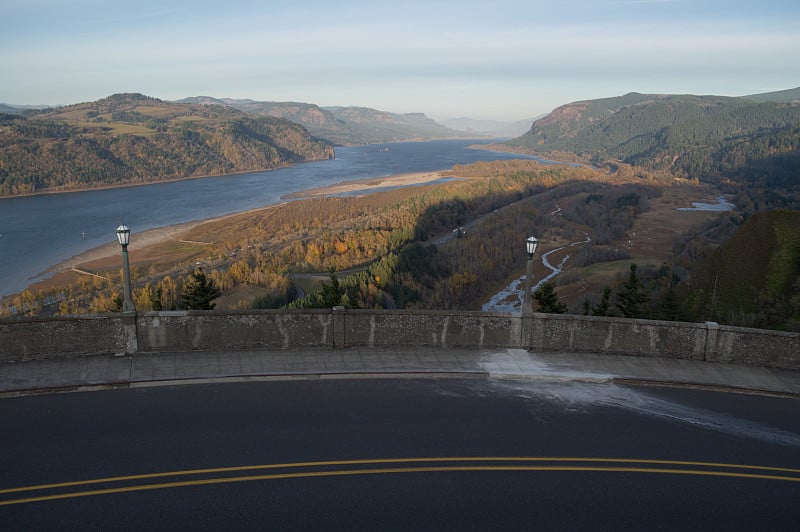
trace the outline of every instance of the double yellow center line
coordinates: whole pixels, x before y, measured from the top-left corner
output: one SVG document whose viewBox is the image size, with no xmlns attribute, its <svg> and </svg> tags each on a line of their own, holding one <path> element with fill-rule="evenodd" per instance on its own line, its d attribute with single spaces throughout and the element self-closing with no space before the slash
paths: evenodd
<svg viewBox="0 0 800 532">
<path fill-rule="evenodd" d="M 800 469 L 705 462 L 637 459 L 564 457 L 422 457 L 412 458 L 344 460 L 285 463 L 161 472 L 0 489 L 0 506 L 139 491 L 243 482 L 306 478 L 380 474 L 460 472 L 584 472 L 668 474 L 800 482 Z"/>
</svg>

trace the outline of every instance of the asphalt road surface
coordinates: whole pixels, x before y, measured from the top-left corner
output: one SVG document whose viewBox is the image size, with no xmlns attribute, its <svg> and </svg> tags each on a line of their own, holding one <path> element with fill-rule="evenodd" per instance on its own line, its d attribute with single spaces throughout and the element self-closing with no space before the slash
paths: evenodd
<svg viewBox="0 0 800 532">
<path fill-rule="evenodd" d="M 158 387 L 1 399 L 0 520 L 1 530 L 237 530 L 241 529 L 354 530 L 653 530 L 792 530 L 800 521 L 800 423 L 799 400 L 679 389 L 636 388 L 604 384 L 515 382 L 477 379 L 252 382 Z"/>
</svg>

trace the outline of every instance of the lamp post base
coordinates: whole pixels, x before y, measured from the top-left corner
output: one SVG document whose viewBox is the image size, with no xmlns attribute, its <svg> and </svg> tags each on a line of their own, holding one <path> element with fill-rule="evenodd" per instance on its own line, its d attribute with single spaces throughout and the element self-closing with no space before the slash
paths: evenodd
<svg viewBox="0 0 800 532">
<path fill-rule="evenodd" d="M 127 245 L 122 245 L 123 265 L 123 304 L 122 308 L 123 312 L 135 312 L 136 310 L 133 302 L 132 295 L 130 273 Z"/>
</svg>

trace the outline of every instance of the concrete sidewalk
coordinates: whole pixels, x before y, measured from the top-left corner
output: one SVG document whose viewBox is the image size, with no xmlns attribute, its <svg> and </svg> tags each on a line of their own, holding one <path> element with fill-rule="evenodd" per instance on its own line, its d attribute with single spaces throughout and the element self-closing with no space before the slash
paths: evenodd
<svg viewBox="0 0 800 532">
<path fill-rule="evenodd" d="M 800 397 L 800 372 L 759 367 L 643 357 L 564 353 L 534 353 L 518 349 L 451 350 L 349 349 L 351 350 L 200 352 L 137 354 L 133 356 L 96 356 L 0 364 L 0 396 L 119 387 L 145 386 L 228 380 L 261 380 L 411 377 L 465 377 L 530 380 L 544 382 L 607 382 L 689 386 L 732 391 Z"/>
</svg>

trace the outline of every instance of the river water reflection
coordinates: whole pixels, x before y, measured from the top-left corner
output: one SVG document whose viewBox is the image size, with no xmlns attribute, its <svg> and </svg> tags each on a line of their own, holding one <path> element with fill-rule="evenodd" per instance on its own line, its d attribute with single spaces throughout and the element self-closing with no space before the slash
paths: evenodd
<svg viewBox="0 0 800 532">
<path fill-rule="evenodd" d="M 114 231 L 122 219 L 135 233 L 149 229 L 226 215 L 280 202 L 282 195 L 341 182 L 406 173 L 445 170 L 456 164 L 525 157 L 515 154 L 468 148 L 479 140 L 446 140 L 442 141 L 385 144 L 336 148 L 336 159 L 306 163 L 275 170 L 103 190 L 0 199 L 0 296 L 21 291 L 29 284 L 45 277 L 48 268 L 78 254 L 115 240 Z"/>
</svg>

